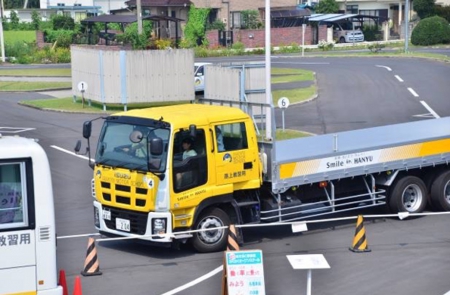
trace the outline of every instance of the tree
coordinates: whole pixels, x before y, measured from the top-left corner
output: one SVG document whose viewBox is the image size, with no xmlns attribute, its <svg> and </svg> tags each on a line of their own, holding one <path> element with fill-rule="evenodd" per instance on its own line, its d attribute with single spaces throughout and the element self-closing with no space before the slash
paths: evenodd
<svg viewBox="0 0 450 295">
<path fill-rule="evenodd" d="M 13 30 L 17 30 L 19 26 L 20 20 L 16 12 L 17 11 L 11 10 L 10 15 L 10 19 L 11 29 Z"/>
<path fill-rule="evenodd" d="M 339 10 L 339 6 L 336 0 L 321 0 L 317 5 L 315 9 L 315 13 L 337 13 Z"/>
<path fill-rule="evenodd" d="M 205 36 L 206 23 L 210 10 L 209 8 L 197 8 L 192 5 L 190 7 L 188 19 L 184 32 L 185 38 L 189 44 L 189 47 L 202 44 L 204 42 Z"/>
<path fill-rule="evenodd" d="M 422 19 L 429 17 L 434 15 L 435 5 L 435 1 L 437 0 L 414 0 L 414 9 L 417 13 L 418 16 Z"/>
<path fill-rule="evenodd" d="M 38 11 L 37 10 L 33 10 L 31 16 L 32 21 L 32 25 L 35 30 L 39 30 L 40 27 L 41 17 Z"/>
<path fill-rule="evenodd" d="M 243 10 L 245 11 L 241 11 L 242 20 L 242 24 L 241 28 L 244 29 L 257 29 L 261 27 L 262 27 L 262 25 L 258 18 L 259 18 L 259 14 L 258 11 L 254 10 Z"/>
</svg>

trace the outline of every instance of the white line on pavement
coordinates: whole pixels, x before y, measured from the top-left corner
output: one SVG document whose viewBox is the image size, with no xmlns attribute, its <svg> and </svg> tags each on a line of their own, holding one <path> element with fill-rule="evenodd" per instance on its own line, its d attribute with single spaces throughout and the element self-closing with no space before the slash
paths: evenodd
<svg viewBox="0 0 450 295">
<path fill-rule="evenodd" d="M 413 96 L 418 97 L 420 96 L 411 88 L 407 88 Z"/>
<path fill-rule="evenodd" d="M 222 271 L 223 271 L 223 265 L 221 265 L 221 266 L 206 274 L 186 284 L 160 295 L 172 295 L 184 290 L 197 284 L 213 276 Z"/>
<path fill-rule="evenodd" d="M 400 82 L 405 82 L 397 75 L 395 75 L 395 78 Z"/>
<path fill-rule="evenodd" d="M 69 151 L 57 146 L 53 145 L 49 146 L 51 147 L 58 150 L 71 155 L 87 160 L 89 160 L 89 158 L 85 156 L 76 154 L 76 153 Z"/>
<path fill-rule="evenodd" d="M 389 67 L 381 65 L 376 65 L 376 67 L 379 67 L 387 69 L 388 71 L 392 71 L 393 70 Z"/>
<path fill-rule="evenodd" d="M 440 118 L 440 117 L 428 104 L 424 101 L 420 101 L 421 104 L 432 114 L 434 118 Z"/>
</svg>

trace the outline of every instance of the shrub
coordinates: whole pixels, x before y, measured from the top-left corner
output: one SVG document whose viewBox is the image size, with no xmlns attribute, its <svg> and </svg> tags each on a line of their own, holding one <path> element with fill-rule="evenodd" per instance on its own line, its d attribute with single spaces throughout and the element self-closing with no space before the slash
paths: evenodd
<svg viewBox="0 0 450 295">
<path fill-rule="evenodd" d="M 414 45 L 430 45 L 450 43 L 450 26 L 448 22 L 444 18 L 436 16 L 426 18 L 420 21 L 413 31 L 411 37 L 411 43 Z"/>
<path fill-rule="evenodd" d="M 44 32 L 44 36 L 45 42 L 52 43 L 56 42 L 56 46 L 58 47 L 69 48 L 72 43 L 72 40 L 75 34 L 74 31 L 70 30 L 45 30 Z"/>
<path fill-rule="evenodd" d="M 75 26 L 75 24 L 74 19 L 69 16 L 61 15 L 53 15 L 52 18 L 53 30 L 73 30 Z"/>
<path fill-rule="evenodd" d="M 363 25 L 362 32 L 363 32 L 365 41 L 378 41 L 377 39 L 379 36 L 379 27 L 376 25 L 365 25 L 364 27 Z"/>
<path fill-rule="evenodd" d="M 318 48 L 322 49 L 323 51 L 327 51 L 333 49 L 334 45 L 334 42 L 328 42 L 324 40 L 320 40 L 318 44 Z"/>
</svg>

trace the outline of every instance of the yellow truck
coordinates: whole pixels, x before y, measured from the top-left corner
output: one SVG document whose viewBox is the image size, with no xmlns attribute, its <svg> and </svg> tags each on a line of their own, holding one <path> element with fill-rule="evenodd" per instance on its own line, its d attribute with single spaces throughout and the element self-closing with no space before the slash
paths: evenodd
<svg viewBox="0 0 450 295">
<path fill-rule="evenodd" d="M 450 210 L 450 172 L 448 164 L 450 156 L 450 117 L 280 141 L 260 142 L 258 132 L 261 126 L 253 117 L 237 107 L 206 104 L 185 104 L 126 111 L 106 117 L 98 139 L 95 160 L 89 162 L 93 169 L 92 192 L 96 227 L 100 233 L 109 236 L 133 236 L 152 243 L 169 246 L 190 241 L 198 252 L 222 251 L 226 247 L 229 224 L 264 223 L 294 221 L 375 206 L 385 206 L 393 212 L 421 213 L 429 203 L 437 210 Z M 92 120 L 83 124 L 83 136 L 88 142 L 87 153 L 92 131 Z M 82 144 L 79 140 L 75 149 L 79 153 Z M 248 111 L 248 104 L 238 103 Z"/>
</svg>

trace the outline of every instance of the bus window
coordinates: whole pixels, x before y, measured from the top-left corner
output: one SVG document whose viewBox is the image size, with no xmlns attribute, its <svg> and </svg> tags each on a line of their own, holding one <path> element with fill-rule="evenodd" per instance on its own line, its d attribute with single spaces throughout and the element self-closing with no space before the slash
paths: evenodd
<svg viewBox="0 0 450 295">
<path fill-rule="evenodd" d="M 26 179 L 25 174 L 25 162 L 19 163 L 10 163 L 0 164 L 0 230 L 5 229 L 23 228 L 29 226 L 28 217 L 28 212 L 27 208 L 28 206 L 26 190 L 27 185 L 24 179 Z"/>
</svg>

